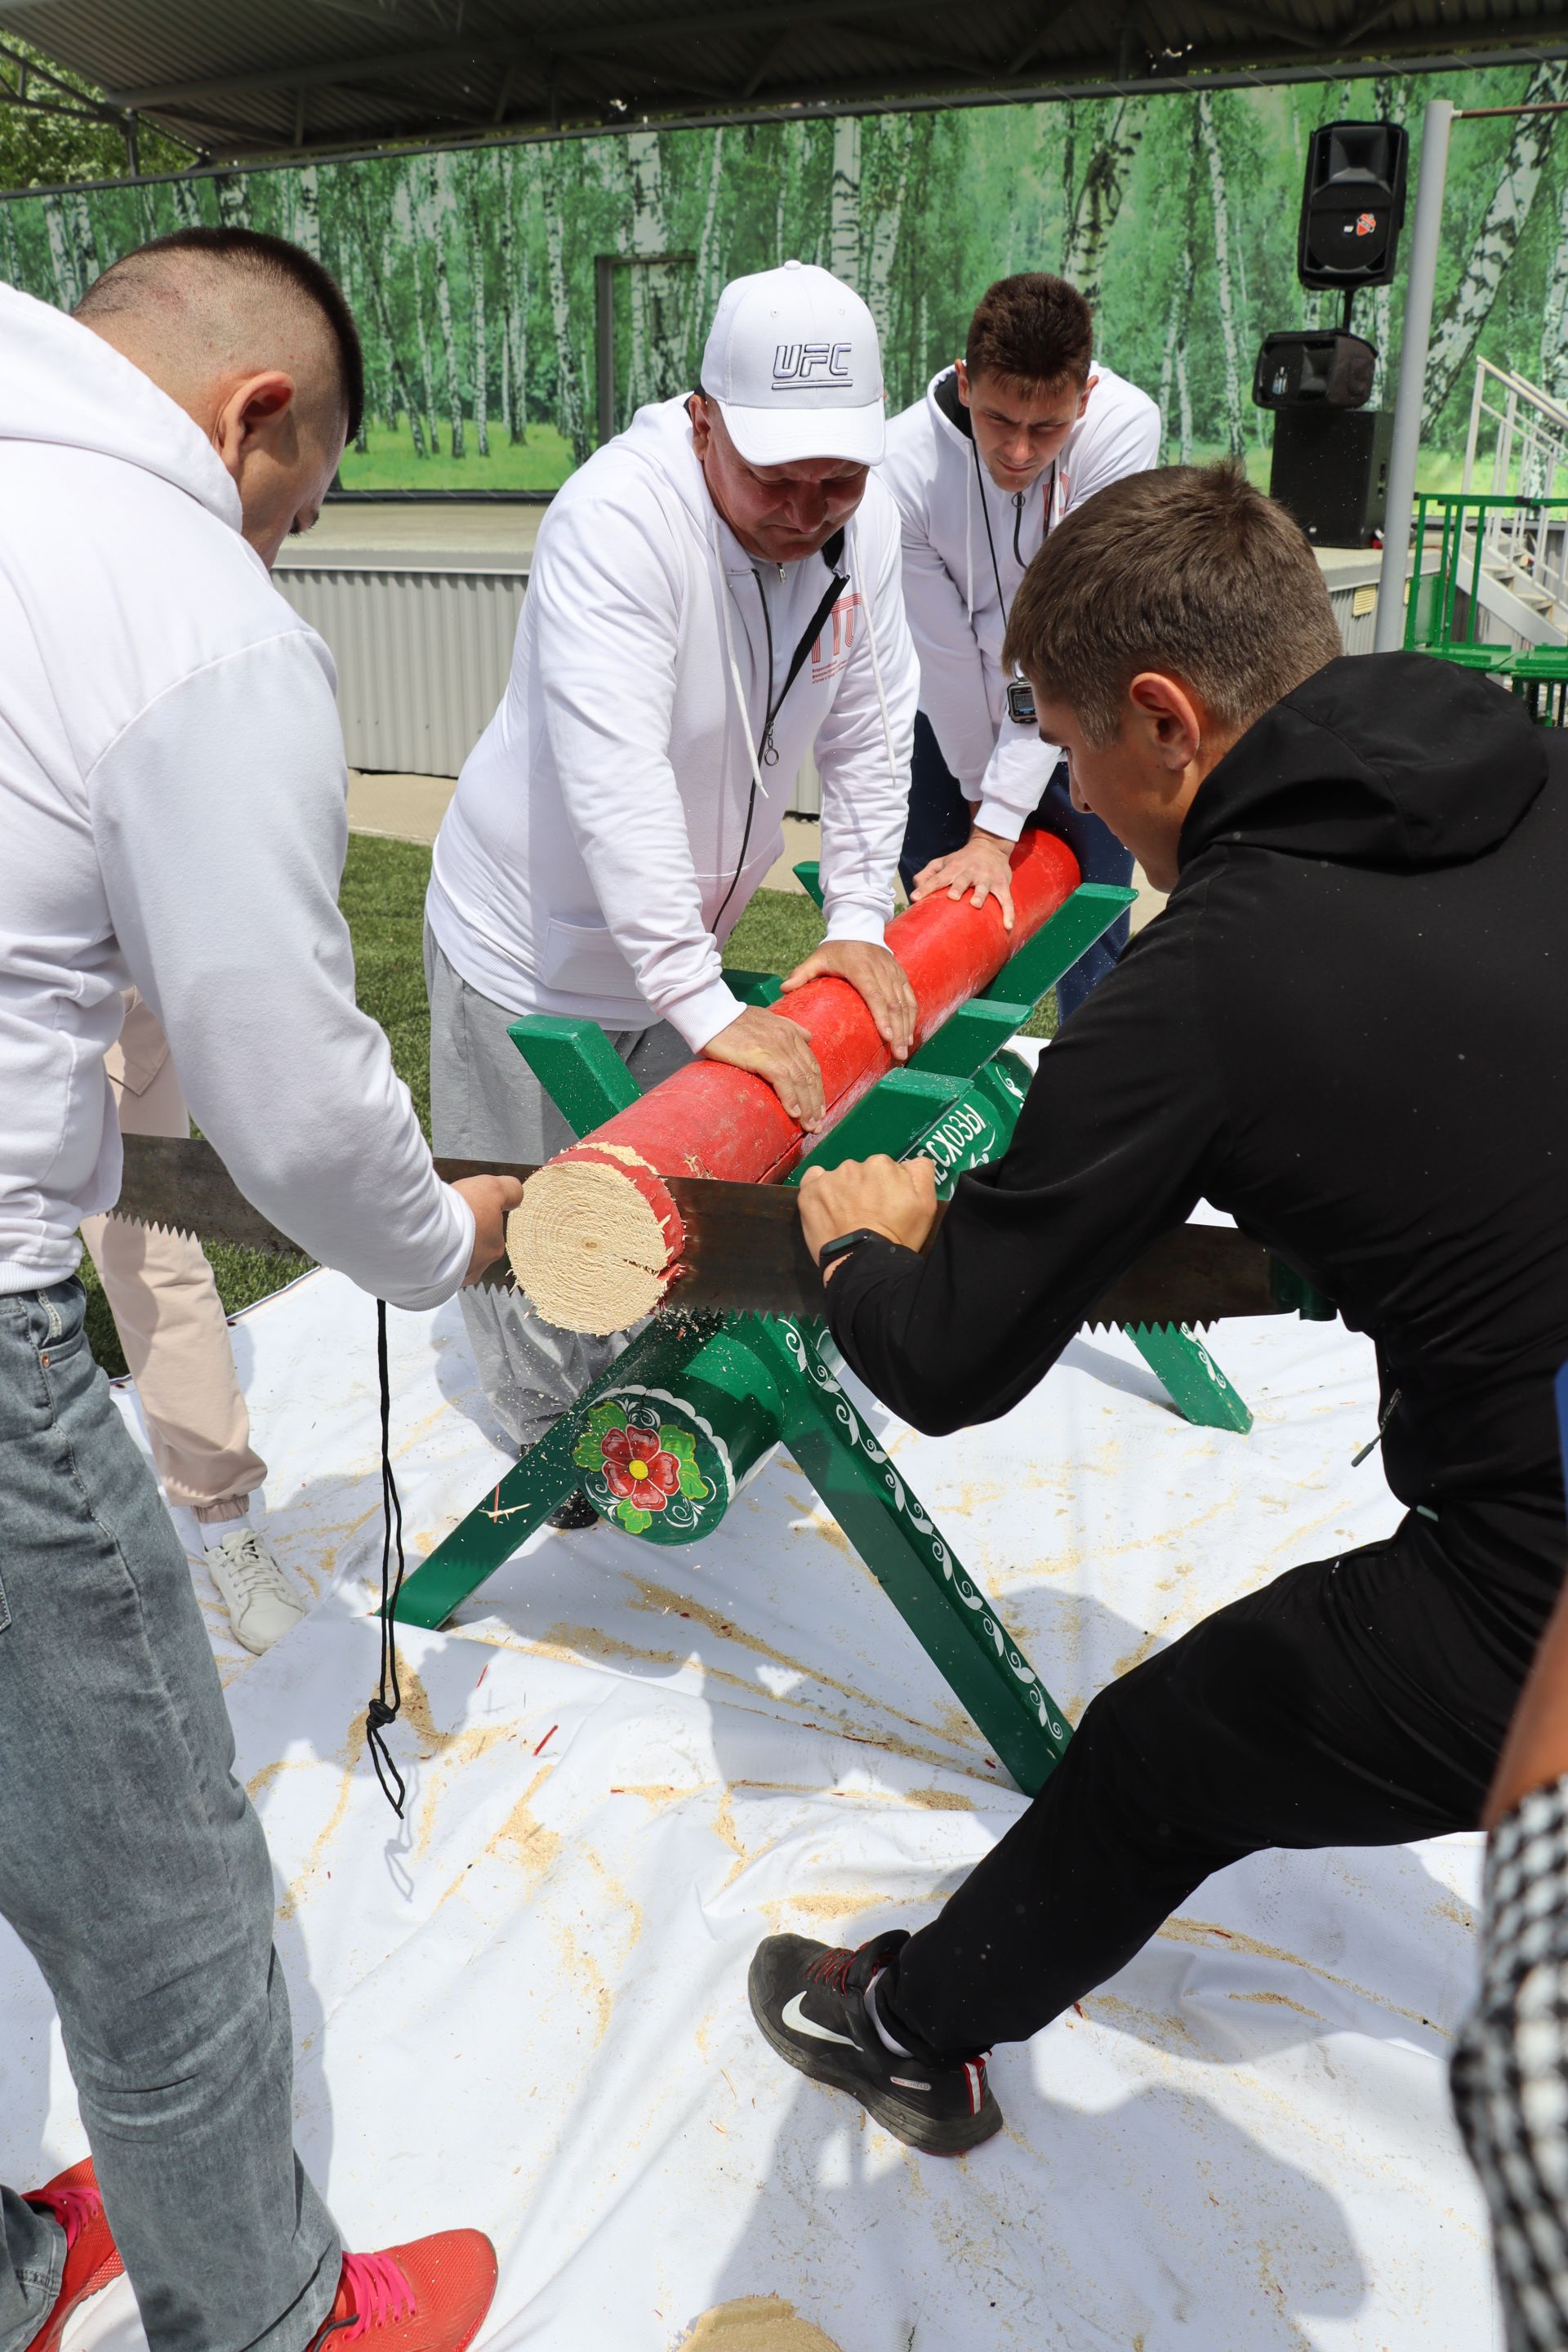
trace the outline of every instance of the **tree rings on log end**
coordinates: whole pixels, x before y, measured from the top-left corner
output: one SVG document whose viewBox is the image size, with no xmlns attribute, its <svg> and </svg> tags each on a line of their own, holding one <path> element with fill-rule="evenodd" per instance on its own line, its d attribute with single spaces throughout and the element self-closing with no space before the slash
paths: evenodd
<svg viewBox="0 0 1568 2352">
<path fill-rule="evenodd" d="M 659 1307 L 684 1245 L 684 1225 L 658 1174 L 625 1146 L 580 1146 L 538 1171 L 525 1184 L 521 1203 L 507 1221 L 507 1254 L 519 1286 L 542 1318 L 557 1328 L 600 1337 L 620 1332 Z"/>
</svg>

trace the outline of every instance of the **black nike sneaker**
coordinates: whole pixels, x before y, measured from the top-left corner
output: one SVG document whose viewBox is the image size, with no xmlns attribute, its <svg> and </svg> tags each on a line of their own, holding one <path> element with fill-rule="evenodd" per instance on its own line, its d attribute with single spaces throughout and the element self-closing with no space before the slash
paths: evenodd
<svg viewBox="0 0 1568 2352">
<path fill-rule="evenodd" d="M 1002 2129 L 1004 2116 L 988 2084 L 984 2054 L 949 2060 L 925 2051 L 900 2056 L 885 2045 L 866 2009 L 866 1989 L 908 1939 L 906 1930 L 887 1932 L 852 1951 L 789 1934 L 771 1936 L 758 1948 L 748 1975 L 749 2005 L 762 2032 L 781 2058 L 815 2081 L 848 2092 L 898 2139 L 926 2153 L 962 2155 Z"/>
</svg>

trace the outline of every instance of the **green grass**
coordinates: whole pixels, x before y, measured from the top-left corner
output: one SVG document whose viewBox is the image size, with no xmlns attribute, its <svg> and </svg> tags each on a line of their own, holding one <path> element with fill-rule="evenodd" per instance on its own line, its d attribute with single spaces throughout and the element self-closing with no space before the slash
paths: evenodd
<svg viewBox="0 0 1568 2352">
<path fill-rule="evenodd" d="M 371 425 L 366 454 L 347 450 L 339 475 L 345 489 L 482 491 L 492 488 L 549 492 L 561 487 L 574 469 L 571 447 L 552 424 L 530 424 L 523 444 L 512 446 L 503 426 L 491 424 L 489 457 L 479 457 L 470 421 L 466 427 L 467 454 L 461 460 L 451 457 L 445 418 L 439 421 L 440 450 L 422 460 L 416 457 L 407 431 Z M 1462 451 L 1425 450 L 1421 457 L 1421 488 L 1433 491 L 1458 490 L 1462 472 Z M 1245 461 L 1247 476 L 1257 487 L 1268 489 L 1272 460 L 1272 430 L 1265 419 L 1261 441 L 1255 439 L 1248 421 Z M 1194 443 L 1191 461 L 1200 464 L 1213 463 L 1225 453 L 1223 444 Z M 1173 436 L 1167 436 L 1166 463 L 1176 461 Z"/>
<path fill-rule="evenodd" d="M 450 455 L 447 425 L 440 421 L 439 451 L 421 460 L 415 456 L 409 433 L 372 425 L 367 432 L 368 448 L 363 456 L 352 447 L 345 452 L 340 470 L 340 482 L 345 489 L 430 489 L 475 492 L 500 489 L 548 491 L 560 488 L 574 469 L 572 448 L 552 424 L 530 424 L 524 442 L 513 446 L 503 425 L 491 422 L 489 458 L 479 456 L 470 422 L 466 426 L 466 455 L 459 460 Z"/>
<path fill-rule="evenodd" d="M 362 835 L 351 835 L 340 901 L 353 940 L 358 1001 L 388 1033 L 395 1070 L 408 1086 L 422 1128 L 429 1133 L 428 1019 L 422 961 L 423 908 L 430 870 L 430 850 L 422 845 Z M 762 889 L 743 912 L 724 950 L 725 965 L 784 974 L 811 952 L 823 938 L 824 920 L 809 897 Z M 215 1243 L 204 1244 L 226 1309 L 231 1315 L 279 1288 L 307 1268 L 309 1260 L 285 1260 Z M 81 1275 L 88 1295 L 88 1329 L 94 1356 L 112 1377 L 126 1370 L 112 1317 L 89 1260 L 83 1258 Z M 1029 1035 L 1055 1034 L 1055 995 L 1047 999 L 1024 1033 Z"/>
<path fill-rule="evenodd" d="M 426 845 L 351 835 L 340 901 L 353 943 L 358 1002 L 388 1034 L 395 1068 L 408 1086 L 423 1129 L 429 1134 L 429 1022 L 423 966 L 424 903 L 430 876 L 431 852 Z"/>
</svg>

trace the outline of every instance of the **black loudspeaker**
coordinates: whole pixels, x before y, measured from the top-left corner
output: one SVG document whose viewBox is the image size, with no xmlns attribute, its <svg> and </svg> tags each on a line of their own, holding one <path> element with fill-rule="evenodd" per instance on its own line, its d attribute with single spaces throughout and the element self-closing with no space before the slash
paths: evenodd
<svg viewBox="0 0 1568 2352">
<path fill-rule="evenodd" d="M 1330 331 L 1280 331 L 1266 336 L 1256 364 L 1252 398 L 1256 405 L 1272 410 L 1308 405 L 1351 409 L 1363 407 L 1371 395 L 1377 357 L 1373 345 L 1352 334 Z"/>
<path fill-rule="evenodd" d="M 1341 122 L 1319 128 L 1310 139 L 1299 235 L 1298 274 L 1303 285 L 1319 289 L 1389 284 L 1394 276 L 1397 243 L 1404 218 L 1408 142 L 1406 131 L 1388 122 Z"/>
<path fill-rule="evenodd" d="M 1276 415 L 1270 495 L 1288 509 L 1314 545 L 1364 548 L 1382 528 L 1385 511 L 1388 467 L 1394 420 L 1392 411 L 1335 409 L 1324 406 L 1283 408 Z"/>
</svg>

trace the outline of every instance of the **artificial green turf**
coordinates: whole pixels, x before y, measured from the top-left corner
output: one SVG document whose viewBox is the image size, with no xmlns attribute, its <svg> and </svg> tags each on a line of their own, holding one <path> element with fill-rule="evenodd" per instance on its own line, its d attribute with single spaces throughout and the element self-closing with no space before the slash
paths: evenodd
<svg viewBox="0 0 1568 2352">
<path fill-rule="evenodd" d="M 351 835 L 340 900 L 353 942 L 358 1001 L 388 1033 L 395 1069 L 408 1086 L 422 1128 L 429 1133 L 428 1019 L 422 961 L 423 908 L 430 868 L 430 850 L 423 845 L 364 835 Z M 811 898 L 802 895 L 763 889 L 756 894 L 738 922 L 723 951 L 726 966 L 784 974 L 811 952 L 823 938 L 824 921 Z M 231 1315 L 304 1272 L 309 1260 L 287 1260 L 214 1243 L 205 1244 L 226 1309 Z M 88 1295 L 88 1331 L 94 1356 L 113 1377 L 126 1370 L 118 1333 L 89 1260 L 83 1258 L 81 1275 Z M 1024 1034 L 1053 1034 L 1056 1016 L 1054 992 L 1027 1024 Z"/>
</svg>

